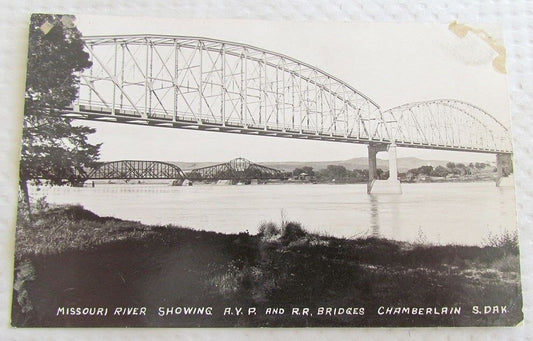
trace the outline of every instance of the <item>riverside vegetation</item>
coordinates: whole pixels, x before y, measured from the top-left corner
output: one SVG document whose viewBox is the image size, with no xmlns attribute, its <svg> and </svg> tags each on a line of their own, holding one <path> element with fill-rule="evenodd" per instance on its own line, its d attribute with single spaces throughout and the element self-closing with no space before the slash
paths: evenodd
<svg viewBox="0 0 533 341">
<path fill-rule="evenodd" d="M 506 325 L 518 323 L 522 318 L 518 243 L 516 234 L 512 233 L 489 237 L 484 246 L 433 245 L 401 242 L 370 237 L 344 239 L 309 233 L 297 222 L 262 223 L 257 234 L 222 234 L 172 226 L 149 226 L 136 222 L 98 216 L 80 206 L 49 207 L 42 203 L 35 206 L 31 222 L 24 214 L 19 214 L 16 240 L 15 277 L 12 320 L 15 326 L 425 326 Z M 55 316 L 58 306 L 69 307 L 118 307 L 143 306 L 154 312 L 160 307 L 211 306 L 214 312 L 212 316 L 159 316 L 155 313 L 145 316 L 111 317 Z M 379 306 L 410 307 L 462 307 L 461 315 L 415 315 L 381 316 L 376 313 Z M 365 315 L 309 316 L 294 316 L 290 314 L 292 307 L 307 307 L 314 311 L 319 307 L 364 307 Z M 258 315 L 222 316 L 223 307 L 257 307 Z M 508 313 L 475 315 L 470 312 L 473 306 L 507 306 Z M 263 314 L 266 307 L 285 308 L 284 316 Z"/>
<path fill-rule="evenodd" d="M 461 182 L 484 181 L 494 181 L 497 169 L 488 163 L 472 162 L 466 165 L 462 163 L 447 162 L 445 166 L 441 165 L 434 167 L 430 165 L 424 165 L 417 168 L 413 168 L 398 174 L 399 180 L 403 182 Z M 366 183 L 368 180 L 368 169 L 356 169 L 350 170 L 346 167 L 342 165 L 328 165 L 324 168 L 316 170 L 309 166 L 304 166 L 300 168 L 296 168 L 291 172 L 287 173 L 287 177 L 302 180 L 309 180 L 322 183 Z M 387 179 L 389 176 L 389 171 L 379 168 L 375 171 L 378 179 Z M 506 174 L 512 173 L 512 165 L 508 165 L 506 169 Z"/>
</svg>

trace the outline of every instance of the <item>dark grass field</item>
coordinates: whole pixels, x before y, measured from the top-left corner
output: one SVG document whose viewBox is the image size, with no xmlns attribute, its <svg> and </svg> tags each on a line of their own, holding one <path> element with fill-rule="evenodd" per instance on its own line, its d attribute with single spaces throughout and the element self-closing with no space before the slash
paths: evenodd
<svg viewBox="0 0 533 341">
<path fill-rule="evenodd" d="M 12 325 L 20 327 L 60 326 L 156 326 L 194 327 L 269 326 L 273 327 L 308 326 L 469 326 L 514 325 L 522 321 L 519 259 L 516 235 L 508 234 L 491 238 L 486 246 L 436 246 L 405 243 L 376 238 L 342 239 L 307 233 L 298 223 L 286 223 L 280 226 L 270 223 L 261 225 L 259 234 L 224 234 L 194 230 L 172 226 L 147 226 L 140 223 L 96 216 L 78 205 L 39 210 L 30 221 L 21 215 L 17 228 Z M 107 316 L 80 316 L 57 313 L 60 307 L 69 308 L 105 307 L 109 311 Z M 113 315 L 117 307 L 146 307 L 146 315 Z M 382 315 L 378 313 L 389 307 L 409 307 L 409 313 Z M 443 307 L 460 307 L 461 314 L 435 314 L 434 310 L 441 312 Z M 185 308 L 210 308 L 211 314 L 185 313 Z M 161 314 L 160 309 L 174 311 L 170 315 Z M 321 313 L 329 307 L 332 314 Z M 472 313 L 477 306 L 481 314 Z M 234 308 L 243 308 L 241 315 Z"/>
</svg>

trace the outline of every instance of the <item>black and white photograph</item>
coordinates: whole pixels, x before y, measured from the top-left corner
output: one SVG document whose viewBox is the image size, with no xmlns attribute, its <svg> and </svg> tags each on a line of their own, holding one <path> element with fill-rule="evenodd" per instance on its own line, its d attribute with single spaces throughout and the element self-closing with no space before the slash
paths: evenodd
<svg viewBox="0 0 533 341">
<path fill-rule="evenodd" d="M 24 102 L 15 249 L 11 322 L 14 327 L 436 327 L 517 326 L 523 319 L 519 244 L 515 196 L 514 159 L 505 45 L 500 25 L 454 22 L 446 24 L 313 22 L 215 19 L 175 19 L 57 14 L 34 14 L 30 17 Z"/>
</svg>

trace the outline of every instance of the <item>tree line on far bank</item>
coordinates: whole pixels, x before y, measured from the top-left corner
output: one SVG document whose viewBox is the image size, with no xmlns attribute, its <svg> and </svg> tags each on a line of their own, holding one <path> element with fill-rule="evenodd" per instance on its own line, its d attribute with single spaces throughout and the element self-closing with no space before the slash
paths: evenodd
<svg viewBox="0 0 533 341">
<path fill-rule="evenodd" d="M 410 169 L 406 172 L 402 172 L 398 174 L 401 181 L 418 181 L 427 177 L 436 177 L 446 179 L 449 177 L 458 178 L 483 173 L 495 172 L 497 170 L 488 163 L 476 162 L 472 162 L 467 165 L 463 163 L 448 162 L 445 166 L 440 165 L 436 167 L 428 165 Z M 288 172 L 287 176 L 295 180 L 325 182 L 348 183 L 360 183 L 367 182 L 369 173 L 368 169 L 356 169 L 350 170 L 341 165 L 328 165 L 325 169 L 315 170 L 312 167 L 306 166 L 299 168 L 295 168 L 292 172 Z M 387 179 L 389 176 L 389 171 L 378 168 L 377 173 L 378 179 Z"/>
</svg>

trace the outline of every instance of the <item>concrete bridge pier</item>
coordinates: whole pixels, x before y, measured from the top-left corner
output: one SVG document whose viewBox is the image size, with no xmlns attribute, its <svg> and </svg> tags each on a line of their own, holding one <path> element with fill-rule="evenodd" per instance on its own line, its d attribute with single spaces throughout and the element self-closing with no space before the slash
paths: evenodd
<svg viewBox="0 0 533 341">
<path fill-rule="evenodd" d="M 496 165 L 497 169 L 496 186 L 499 187 L 505 187 L 514 186 L 513 168 L 512 159 L 512 154 L 496 154 Z"/>
<path fill-rule="evenodd" d="M 389 145 L 383 144 L 370 144 L 368 147 L 369 173 L 369 177 L 367 187 L 367 194 L 402 194 L 400 182 L 398 179 L 397 160 L 396 151 L 396 146 L 394 143 Z M 387 151 L 389 154 L 389 178 L 386 180 L 378 180 L 377 169 L 377 153 L 382 151 Z"/>
</svg>

